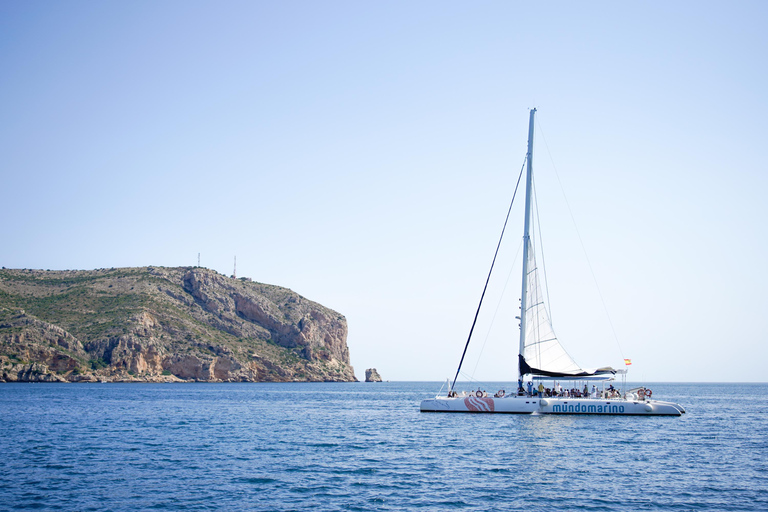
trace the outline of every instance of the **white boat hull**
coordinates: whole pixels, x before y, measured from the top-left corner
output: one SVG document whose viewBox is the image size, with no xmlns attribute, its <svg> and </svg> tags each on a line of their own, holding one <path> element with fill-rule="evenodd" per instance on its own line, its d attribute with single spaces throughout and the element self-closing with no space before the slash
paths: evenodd
<svg viewBox="0 0 768 512">
<path fill-rule="evenodd" d="M 421 412 L 454 412 L 477 413 L 540 414 L 584 414 L 607 415 L 656 415 L 679 416 L 686 412 L 679 404 L 655 400 L 597 399 L 589 398 L 585 399 L 577 398 L 546 398 L 513 396 L 500 398 L 471 396 L 454 398 L 440 397 L 423 400 L 420 407 Z"/>
</svg>

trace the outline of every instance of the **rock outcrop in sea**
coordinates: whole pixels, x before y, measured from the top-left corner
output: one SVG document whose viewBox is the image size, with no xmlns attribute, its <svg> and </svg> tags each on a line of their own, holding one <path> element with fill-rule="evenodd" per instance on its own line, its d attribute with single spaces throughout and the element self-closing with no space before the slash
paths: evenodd
<svg viewBox="0 0 768 512">
<path fill-rule="evenodd" d="M 366 369 L 365 374 L 365 382 L 382 382 L 382 378 L 381 377 L 375 368 L 369 368 L 371 369 Z"/>
<path fill-rule="evenodd" d="M 223 382 L 356 381 L 346 342 L 347 324 L 343 315 L 281 287 L 254 282 L 246 278 L 234 279 L 200 267 L 146 267 L 102 269 L 86 271 L 0 270 L 0 381 L 48 382 L 117 381 L 159 382 L 190 381 Z"/>
</svg>

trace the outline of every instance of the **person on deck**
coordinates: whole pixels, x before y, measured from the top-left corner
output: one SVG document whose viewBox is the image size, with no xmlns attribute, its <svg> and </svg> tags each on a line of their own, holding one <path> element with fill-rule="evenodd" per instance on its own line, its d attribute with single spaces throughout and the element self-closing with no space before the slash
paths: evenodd
<svg viewBox="0 0 768 512">
<path fill-rule="evenodd" d="M 538 388 L 538 392 L 539 396 L 543 396 L 545 387 L 544 389 L 543 383 L 540 382 Z"/>
<path fill-rule="evenodd" d="M 528 381 L 527 386 L 527 392 L 528 396 L 532 396 L 533 394 L 532 390 L 533 384 L 532 386 L 532 381 Z"/>
</svg>

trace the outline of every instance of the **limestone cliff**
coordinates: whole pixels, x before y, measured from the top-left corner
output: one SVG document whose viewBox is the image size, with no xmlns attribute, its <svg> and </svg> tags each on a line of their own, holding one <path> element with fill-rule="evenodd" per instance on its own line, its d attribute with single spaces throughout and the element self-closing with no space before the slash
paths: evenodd
<svg viewBox="0 0 768 512">
<path fill-rule="evenodd" d="M 179 268 L 148 267 L 78 271 L 0 270 L 0 381 L 249 381 L 355 381 L 354 372 L 349 360 L 346 319 L 338 313 L 282 287 L 226 277 L 211 270 L 197 267 Z"/>
</svg>

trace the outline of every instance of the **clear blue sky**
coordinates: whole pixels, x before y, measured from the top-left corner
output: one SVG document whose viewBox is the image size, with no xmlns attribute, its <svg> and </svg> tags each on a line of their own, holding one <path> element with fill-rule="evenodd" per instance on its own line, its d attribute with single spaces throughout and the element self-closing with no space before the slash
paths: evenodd
<svg viewBox="0 0 768 512">
<path fill-rule="evenodd" d="M 768 355 L 767 256 L 768 2 L 395 2 L 6 1 L 0 3 L 0 169 L 2 180 L 0 265 L 12 268 L 72 269 L 157 265 L 203 265 L 229 275 L 236 254 L 239 275 L 288 287 L 347 316 L 351 357 L 359 378 L 369 366 L 391 380 L 440 380 L 454 373 L 525 151 L 529 107 L 538 107 L 536 166 L 555 329 L 566 347 L 582 366 L 620 365 L 622 356 L 632 358 L 633 381 L 765 381 Z M 503 379 L 515 376 L 517 332 L 513 321 L 521 280 L 514 270 L 493 330 L 488 327 L 520 240 L 522 220 L 516 208 L 503 262 L 466 369 L 480 379 Z M 557 170 L 620 344 L 615 341 L 553 170 Z"/>
</svg>

